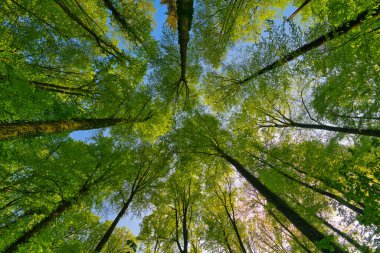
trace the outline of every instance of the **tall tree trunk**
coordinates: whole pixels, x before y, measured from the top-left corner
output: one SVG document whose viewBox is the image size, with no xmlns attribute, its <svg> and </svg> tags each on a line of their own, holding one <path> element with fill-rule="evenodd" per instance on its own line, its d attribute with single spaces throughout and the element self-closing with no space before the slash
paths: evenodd
<svg viewBox="0 0 380 253">
<path fill-rule="evenodd" d="M 49 225 L 58 217 L 63 214 L 66 210 L 70 209 L 76 201 L 81 198 L 91 189 L 88 187 L 82 187 L 79 191 L 77 196 L 69 200 L 62 200 L 59 204 L 51 213 L 36 224 L 32 226 L 29 230 L 25 231 L 20 237 L 6 248 L 5 247 L 4 252 L 11 253 L 16 252 L 18 247 L 23 244 L 27 243 L 31 238 L 38 234 L 38 233 Z"/>
<path fill-rule="evenodd" d="M 239 243 L 240 248 L 242 253 L 247 253 L 246 249 L 245 248 L 244 244 L 240 235 L 236 222 L 235 217 L 232 217 L 230 213 L 227 208 L 226 203 L 222 203 L 224 204 L 224 208 L 228 217 L 229 220 L 232 226 Z"/>
<path fill-rule="evenodd" d="M 54 92 L 59 93 L 70 95 L 85 96 L 90 95 L 90 92 L 87 91 L 80 88 L 69 87 L 61 86 L 53 84 L 37 81 L 30 81 L 29 83 L 33 84 L 36 88 L 40 89 Z"/>
<path fill-rule="evenodd" d="M 336 191 L 343 195 L 343 197 L 345 193 L 342 191 L 341 187 L 336 184 L 332 183 L 334 182 L 327 181 L 323 178 L 318 176 L 315 176 L 311 175 L 305 171 L 302 170 L 289 162 L 286 161 L 280 158 L 275 156 L 269 152 L 259 149 L 259 151 L 264 153 L 275 159 L 284 164 L 293 170 L 300 174 L 304 175 L 313 179 Z M 352 200 L 356 205 L 362 207 L 359 209 L 363 209 L 364 208 L 364 204 L 363 203 Z"/>
<path fill-rule="evenodd" d="M 184 240 L 183 251 L 181 252 L 185 253 L 188 253 L 188 237 L 187 222 L 187 218 L 185 214 L 183 218 L 183 223 L 182 227 Z"/>
<path fill-rule="evenodd" d="M 297 183 L 305 187 L 310 189 L 315 192 L 319 193 L 325 196 L 335 200 L 342 205 L 343 205 L 349 208 L 358 214 L 363 215 L 364 211 L 364 210 L 350 203 L 341 197 L 334 194 L 310 185 L 292 177 L 289 175 L 280 171 L 278 171 L 279 173 L 292 181 Z"/>
<path fill-rule="evenodd" d="M 362 135 L 376 137 L 380 138 L 380 130 L 374 129 L 364 129 L 345 127 L 339 127 L 320 124 L 308 124 L 295 122 L 291 122 L 289 125 L 283 126 L 286 127 L 295 127 L 307 129 L 316 129 L 330 131 L 344 133 Z"/>
<path fill-rule="evenodd" d="M 130 57 L 125 54 L 108 40 L 108 39 L 103 36 L 98 34 L 82 21 L 75 13 L 71 11 L 68 5 L 61 0 L 54 0 L 54 1 L 64 12 L 67 16 L 81 27 L 90 35 L 93 37 L 100 48 L 101 48 L 106 52 L 112 55 L 113 55 L 119 59 L 123 59 L 127 60 L 131 62 L 132 61 L 131 57 Z"/>
<path fill-rule="evenodd" d="M 229 253 L 233 253 L 232 249 L 228 240 L 227 234 L 226 233 L 224 229 L 223 230 L 223 235 L 225 243 Z"/>
<path fill-rule="evenodd" d="M 186 80 L 186 71 L 187 47 L 190 37 L 190 33 L 193 15 L 194 9 L 193 5 L 195 1 L 191 0 L 177 0 L 177 13 L 178 21 L 177 19 L 178 27 L 178 44 L 180 45 L 181 65 L 181 79 Z"/>
<path fill-rule="evenodd" d="M 254 176 L 247 170 L 236 160 L 230 156 L 220 149 L 217 150 L 219 155 L 223 158 L 235 168 L 260 194 L 264 196 L 267 201 L 276 207 L 276 209 L 282 213 L 288 220 L 292 222 L 294 226 L 310 240 L 314 244 L 318 247 L 319 242 L 327 237 L 306 220 L 302 217 L 294 210 L 281 198 L 267 187 L 259 181 L 259 179 Z M 346 251 L 334 243 L 329 244 L 333 247 L 335 253 L 342 253 Z M 327 253 L 331 253 L 331 251 L 327 249 L 321 249 L 322 252 Z"/>
<path fill-rule="evenodd" d="M 276 68 L 282 66 L 295 59 L 299 56 L 304 54 L 322 45 L 328 41 L 334 39 L 342 34 L 346 34 L 354 28 L 362 23 L 365 18 L 372 10 L 368 10 L 359 14 L 356 19 L 346 22 L 339 27 L 327 33 L 291 52 L 282 57 L 271 64 L 263 68 L 251 75 L 240 81 L 239 82 L 240 86 L 241 85 L 255 78 Z M 376 6 L 374 17 L 379 16 L 380 12 L 380 6 Z"/>
<path fill-rule="evenodd" d="M 97 245 L 95 249 L 95 252 L 101 252 L 101 251 L 110 238 L 115 228 L 120 220 L 125 214 L 129 206 L 133 199 L 134 195 L 134 193 L 131 193 L 130 197 L 128 199 L 124 204 L 122 208 L 119 212 L 117 216 L 112 223 L 102 238 Z"/>
<path fill-rule="evenodd" d="M 112 118 L 88 119 L 77 119 L 54 121 L 28 122 L 18 122 L 14 123 L 0 124 L 0 141 L 5 140 L 24 137 L 33 137 L 48 134 L 79 130 L 95 129 L 107 127 L 120 124 L 130 123 L 137 122 L 141 122 L 146 120 L 150 118 L 150 114 L 146 118 L 139 120 L 130 119 Z"/>
<path fill-rule="evenodd" d="M 340 236 L 346 240 L 351 244 L 358 250 L 361 252 L 366 253 L 367 253 L 371 252 L 369 248 L 361 245 L 355 240 L 347 234 L 335 227 L 327 221 L 325 219 L 318 217 L 321 222 L 332 230 Z"/>
<path fill-rule="evenodd" d="M 301 6 L 294 11 L 288 18 L 287 21 L 289 21 L 294 18 L 295 15 L 300 11 L 310 2 L 312 1 L 310 0 L 305 0 L 301 5 Z"/>
<path fill-rule="evenodd" d="M 297 244 L 304 250 L 308 253 L 312 253 L 297 237 L 290 229 L 285 226 L 275 214 L 268 208 L 266 208 L 271 216 L 281 225 L 281 227 L 285 229 L 290 235 Z"/>
<path fill-rule="evenodd" d="M 112 4 L 112 0 L 103 0 L 103 2 L 107 9 L 108 9 L 111 11 L 112 15 L 115 19 L 124 29 L 127 32 L 131 35 L 132 35 L 133 39 L 137 41 L 139 43 L 144 46 L 144 42 L 142 40 L 133 28 L 129 25 L 127 20 L 123 16 L 117 9 L 113 3 Z"/>
<path fill-rule="evenodd" d="M 335 184 L 329 181 L 326 181 L 326 179 L 318 176 L 315 176 L 311 175 L 307 172 L 295 166 L 295 165 L 280 158 L 275 156 L 269 152 L 259 149 L 259 151 L 264 153 L 275 159 L 283 164 L 284 164 L 293 170 L 300 174 L 304 175 L 313 179 L 338 192 L 343 195 L 344 195 L 344 192 Z M 354 201 L 357 205 L 363 208 L 365 208 L 364 207 L 363 203 L 358 203 Z M 257 157 L 255 156 L 250 153 L 252 156 Z"/>
<path fill-rule="evenodd" d="M 341 197 L 329 192 L 310 185 L 302 181 L 291 176 L 277 168 L 270 164 L 264 161 L 265 164 L 274 169 L 274 170 L 288 179 L 305 187 L 313 191 L 335 200 L 342 205 L 343 205 L 349 208 L 358 214 L 363 215 L 364 211 L 364 210 L 350 203 Z"/>
</svg>

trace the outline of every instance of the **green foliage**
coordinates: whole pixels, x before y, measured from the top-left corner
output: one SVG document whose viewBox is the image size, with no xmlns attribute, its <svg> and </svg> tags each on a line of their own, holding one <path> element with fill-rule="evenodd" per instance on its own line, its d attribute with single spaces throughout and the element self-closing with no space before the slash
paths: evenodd
<svg viewBox="0 0 380 253">
<path fill-rule="evenodd" d="M 72 139 L 68 132 L 0 142 L 0 251 L 16 252 L 93 252 L 101 239 L 116 220 L 103 222 L 98 214 L 118 213 L 127 205 L 126 213 L 142 217 L 140 234 L 136 237 L 126 227 L 115 227 L 102 252 L 234 252 L 333 252 L 339 246 L 350 252 L 379 248 L 380 202 L 379 89 L 380 49 L 378 0 L 347 1 L 341 0 L 310 1 L 289 23 L 282 17 L 304 1 L 210 0 L 196 1 L 193 21 L 187 52 L 186 83 L 179 83 L 181 76 L 181 57 L 177 30 L 164 26 L 161 38 L 157 40 L 152 36 L 154 9 L 152 1 L 117 0 L 2 0 L 0 7 L 0 130 L 14 128 L 14 124 L 23 123 L 36 127 L 35 123 L 74 119 L 126 119 L 130 122 L 98 131 L 92 138 L 82 141 Z M 252 187 L 232 166 L 226 155 L 238 162 L 259 182 L 325 238 L 316 242 L 310 241 L 275 202 L 260 190 Z M 369 11 L 353 28 L 348 22 L 364 11 Z M 326 39 L 322 35 L 343 25 L 340 33 Z M 176 13 L 174 1 L 161 1 L 171 6 L 170 13 Z M 324 42 L 306 50 L 316 39 Z M 170 25 L 178 21 L 170 14 Z"/>
</svg>

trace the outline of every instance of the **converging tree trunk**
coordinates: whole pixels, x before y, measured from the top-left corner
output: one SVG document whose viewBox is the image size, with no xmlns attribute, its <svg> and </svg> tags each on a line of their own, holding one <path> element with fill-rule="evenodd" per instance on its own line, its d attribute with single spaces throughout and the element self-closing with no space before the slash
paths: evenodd
<svg viewBox="0 0 380 253">
<path fill-rule="evenodd" d="M 348 127 L 340 127 L 322 124 L 323 123 L 313 124 L 297 122 L 290 118 L 282 114 L 279 117 L 271 115 L 269 120 L 264 121 L 264 124 L 258 123 L 259 128 L 288 128 L 292 127 L 306 129 L 322 130 L 341 133 L 361 135 L 375 137 L 380 138 L 380 129 L 364 129 Z"/>
<path fill-rule="evenodd" d="M 268 212 L 280 225 L 284 230 L 288 232 L 290 237 L 304 250 L 308 253 L 312 253 L 297 237 L 285 224 L 283 224 L 279 218 L 268 208 L 266 208 Z"/>
<path fill-rule="evenodd" d="M 59 93 L 68 95 L 87 96 L 91 94 L 91 92 L 84 90 L 80 88 L 68 87 L 53 84 L 37 81 L 30 81 L 31 85 L 32 84 L 37 88 L 43 90 Z"/>
<path fill-rule="evenodd" d="M 125 54 L 118 48 L 114 45 L 106 38 L 102 35 L 97 34 L 94 30 L 89 27 L 86 23 L 82 21 L 82 19 L 75 14 L 64 1 L 60 0 L 54 0 L 54 1 L 63 11 L 66 15 L 78 25 L 84 29 L 89 35 L 91 35 L 101 49 L 110 54 L 115 56 L 120 59 L 124 59 L 129 61 L 133 60 L 131 58 Z M 79 5 L 78 1 L 77 3 L 76 1 L 77 5 Z"/>
<path fill-rule="evenodd" d="M 26 231 L 22 233 L 22 235 L 18 237 L 18 239 L 8 246 L 4 251 L 10 253 L 16 252 L 19 246 L 26 243 L 33 237 L 38 234 L 38 233 L 49 225 L 58 217 L 62 215 L 65 211 L 69 209 L 91 189 L 85 184 L 78 192 L 77 196 L 67 200 L 62 200 L 55 209 L 44 218 Z"/>
<path fill-rule="evenodd" d="M 146 118 L 140 119 L 131 119 L 111 118 L 89 119 L 77 119 L 54 121 L 30 122 L 21 122 L 0 124 L 0 141 L 18 138 L 32 137 L 49 134 L 71 131 L 78 130 L 96 129 L 101 128 L 122 124 L 132 123 L 137 122 L 141 122 L 145 121 L 150 118 L 150 114 Z"/>
<path fill-rule="evenodd" d="M 190 37 L 190 33 L 193 15 L 194 9 L 194 5 L 193 7 L 194 1 L 192 0 L 177 0 L 177 13 L 178 21 L 177 19 L 178 27 L 178 44 L 180 45 L 181 65 L 181 79 L 186 80 L 186 71 L 187 51 L 187 47 Z"/>
<path fill-rule="evenodd" d="M 130 192 L 127 200 L 124 202 L 122 207 L 118 214 L 97 245 L 95 249 L 96 252 L 101 252 L 101 251 L 109 240 L 118 223 L 125 214 L 133 200 L 136 195 L 150 185 L 157 175 L 154 173 L 151 174 L 151 163 L 147 163 L 149 164 L 145 167 L 139 167 L 136 175 L 131 184 L 130 188 Z"/>
<path fill-rule="evenodd" d="M 225 210 L 231 225 L 232 226 L 236 236 L 238 240 L 239 246 L 241 250 L 241 252 L 246 253 L 247 253 L 247 250 L 246 250 L 240 234 L 239 230 L 237 226 L 235 217 L 232 217 L 227 208 L 226 206 L 225 209 Z"/>
<path fill-rule="evenodd" d="M 232 227 L 238 241 L 241 252 L 246 253 L 247 253 L 247 251 L 245 247 L 238 228 L 237 224 L 237 220 L 235 214 L 234 206 L 233 201 L 232 202 L 233 197 L 231 193 L 231 186 L 230 182 L 227 182 L 228 186 L 228 193 L 224 192 L 220 187 L 219 189 L 219 193 L 216 189 L 215 191 L 215 195 L 217 196 L 221 203 L 223 207 L 228 219 L 230 224 Z"/>
<path fill-rule="evenodd" d="M 250 155 L 256 159 L 258 161 L 275 170 L 275 171 L 283 176 L 288 179 L 309 189 L 315 192 L 323 195 L 332 199 L 336 200 L 338 203 L 347 207 L 358 214 L 363 215 L 364 211 L 363 209 L 354 205 L 350 203 L 342 197 L 339 196 L 335 194 L 319 188 L 317 186 L 313 186 L 298 179 L 284 172 L 270 163 L 265 160 L 260 158 L 254 154 L 250 153 Z"/>
<path fill-rule="evenodd" d="M 366 10 L 358 15 L 355 19 L 344 23 L 340 26 L 332 30 L 327 33 L 322 35 L 316 39 L 287 54 L 283 56 L 269 65 L 250 75 L 243 79 L 238 82 L 241 85 L 255 78 L 276 68 L 284 65 L 302 55 L 322 45 L 328 41 L 333 39 L 343 34 L 347 33 L 357 26 L 361 24 L 366 17 L 372 10 Z M 374 16 L 378 16 L 380 13 L 380 6 L 377 6 L 375 10 Z"/>
<path fill-rule="evenodd" d="M 301 5 L 301 6 L 294 11 L 288 18 L 287 21 L 289 21 L 294 18 L 295 15 L 300 11 L 310 2 L 312 1 L 310 0 L 305 0 Z"/>
<path fill-rule="evenodd" d="M 129 206 L 133 199 L 134 195 L 132 192 L 128 199 L 124 204 L 122 208 L 119 212 L 117 216 L 113 221 L 111 225 L 103 236 L 102 238 L 97 245 L 95 249 L 95 252 L 101 252 L 105 245 L 108 241 L 117 225 L 120 220 L 125 214 Z"/>
<path fill-rule="evenodd" d="M 289 124 L 289 127 L 295 127 L 307 129 L 316 129 L 330 131 L 343 133 L 352 134 L 362 135 L 376 137 L 380 138 L 380 130 L 374 129 L 364 129 L 345 127 L 340 127 L 332 126 L 321 124 L 309 124 L 294 122 L 293 122 Z"/>
<path fill-rule="evenodd" d="M 367 253 L 371 252 L 369 248 L 361 245 L 361 244 L 347 234 L 335 227 L 327 221 L 325 219 L 318 217 L 321 222 L 328 227 L 333 231 L 346 240 L 355 247 L 355 248 L 361 252 L 366 253 Z"/>
<path fill-rule="evenodd" d="M 128 24 L 128 20 L 118 11 L 116 7 L 112 2 L 112 0 L 103 0 L 103 2 L 107 9 L 108 9 L 111 11 L 112 15 L 115 19 L 122 27 L 123 29 L 131 35 L 133 39 L 139 43 L 144 46 L 144 43 L 140 37 L 132 27 Z"/>
<path fill-rule="evenodd" d="M 236 160 L 218 148 L 217 151 L 222 158 L 223 158 L 234 167 L 261 195 L 263 195 L 268 202 L 276 207 L 276 209 L 282 213 L 288 220 L 292 222 L 294 226 L 310 240 L 317 248 L 319 243 L 327 237 L 306 220 L 302 217 L 281 198 L 262 183 L 261 183 L 259 179 L 254 176 L 247 170 Z M 329 245 L 335 250 L 332 252 L 340 253 L 347 252 L 333 242 Z M 327 253 L 331 253 L 330 249 L 321 249 L 322 252 Z"/>
<path fill-rule="evenodd" d="M 187 56 L 188 43 L 190 39 L 190 33 L 192 22 L 194 10 L 194 0 L 176 0 L 177 14 L 178 39 L 178 43 L 180 46 L 180 63 L 181 71 L 179 80 L 175 83 L 177 98 L 179 97 L 182 86 L 184 84 L 186 96 L 190 95 L 189 94 L 189 89 L 187 80 L 186 76 Z"/>
</svg>

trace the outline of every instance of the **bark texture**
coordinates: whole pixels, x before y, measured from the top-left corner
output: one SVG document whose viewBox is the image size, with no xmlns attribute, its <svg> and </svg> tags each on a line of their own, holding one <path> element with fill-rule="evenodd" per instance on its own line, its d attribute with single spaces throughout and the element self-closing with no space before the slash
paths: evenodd
<svg viewBox="0 0 380 253">
<path fill-rule="evenodd" d="M 177 0 L 177 8 L 178 40 L 178 44 L 180 45 L 181 65 L 181 78 L 183 81 L 186 80 L 186 72 L 187 52 L 187 46 L 190 39 L 190 33 L 192 21 L 194 10 L 194 5 L 193 7 L 194 1 L 192 0 Z"/>
<path fill-rule="evenodd" d="M 119 124 L 130 123 L 147 120 L 150 116 L 146 118 L 141 120 L 129 120 L 118 118 L 85 119 L 76 119 L 56 121 L 30 122 L 18 122 L 14 123 L 0 124 L 0 141 L 18 138 L 33 137 L 48 134 L 64 132 L 68 131 L 81 130 L 94 129 L 107 127 Z"/>
<path fill-rule="evenodd" d="M 223 158 L 235 168 L 260 194 L 264 196 L 267 201 L 274 206 L 279 211 L 305 236 L 314 244 L 318 247 L 319 242 L 327 237 L 306 220 L 302 217 L 281 198 L 262 183 L 261 183 L 259 179 L 254 176 L 247 170 L 235 159 L 219 149 L 218 151 L 221 157 Z M 340 253 L 347 252 L 334 243 L 329 244 L 332 246 L 334 250 L 333 252 Z M 327 249 L 321 249 L 322 252 L 327 253 L 331 253 L 331 251 Z"/>
</svg>

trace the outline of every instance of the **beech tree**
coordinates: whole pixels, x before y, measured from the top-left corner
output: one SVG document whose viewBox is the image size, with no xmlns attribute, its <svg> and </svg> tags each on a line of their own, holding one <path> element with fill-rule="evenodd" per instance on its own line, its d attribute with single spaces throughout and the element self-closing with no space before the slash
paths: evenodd
<svg viewBox="0 0 380 253">
<path fill-rule="evenodd" d="M 0 178 L 0 252 L 170 252 L 190 253 L 211 252 L 376 252 L 379 247 L 380 145 L 379 75 L 380 43 L 379 22 L 380 6 L 378 0 L 355 1 L 335 0 L 273 0 L 269 1 L 247 0 L 161 0 L 166 17 L 149 0 L 0 0 Z M 137 229 L 123 219 L 131 215 L 141 222 L 139 234 L 132 234 Z M 108 214 L 115 219 L 106 221 Z"/>
</svg>

